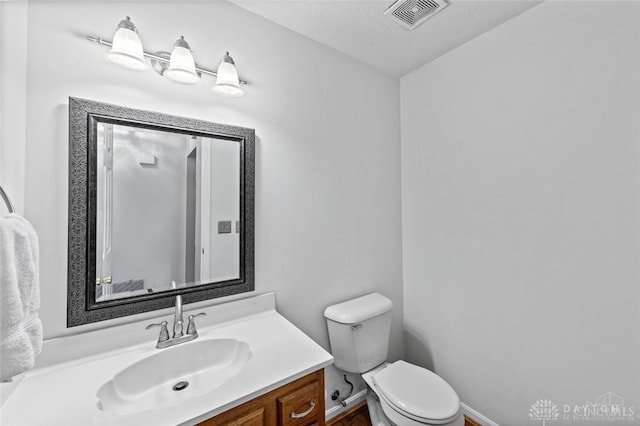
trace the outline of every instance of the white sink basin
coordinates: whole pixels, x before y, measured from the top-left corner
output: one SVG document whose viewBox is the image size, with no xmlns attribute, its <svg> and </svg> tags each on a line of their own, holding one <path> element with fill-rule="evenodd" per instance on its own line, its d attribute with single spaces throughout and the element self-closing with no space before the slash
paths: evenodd
<svg viewBox="0 0 640 426">
<path fill-rule="evenodd" d="M 250 346 L 245 342 L 233 339 L 209 339 L 207 340 L 196 340 L 165 349 L 160 349 L 154 354 L 134 363 L 116 374 L 113 378 L 100 387 L 97 393 L 100 402 L 97 406 L 104 411 L 110 411 L 120 414 L 130 414 L 152 409 L 167 407 L 190 398 L 204 394 L 217 388 L 226 381 L 240 373 L 251 356 Z"/>
</svg>

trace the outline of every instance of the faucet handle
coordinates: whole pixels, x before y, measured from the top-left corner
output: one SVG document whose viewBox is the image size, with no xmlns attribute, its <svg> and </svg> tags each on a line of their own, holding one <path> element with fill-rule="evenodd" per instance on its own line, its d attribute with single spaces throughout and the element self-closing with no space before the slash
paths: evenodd
<svg viewBox="0 0 640 426">
<path fill-rule="evenodd" d="M 167 321 L 163 321 L 159 323 L 153 323 L 146 326 L 147 330 L 157 326 L 161 328 L 160 333 L 158 339 L 158 345 L 162 342 L 168 341 L 170 339 L 168 330 L 167 325 L 168 327 L 168 323 Z"/>
<path fill-rule="evenodd" d="M 197 336 L 197 331 L 195 322 L 195 318 L 199 316 L 206 316 L 206 312 L 202 312 L 200 313 L 188 316 L 188 323 L 186 335 L 196 334 Z"/>
</svg>

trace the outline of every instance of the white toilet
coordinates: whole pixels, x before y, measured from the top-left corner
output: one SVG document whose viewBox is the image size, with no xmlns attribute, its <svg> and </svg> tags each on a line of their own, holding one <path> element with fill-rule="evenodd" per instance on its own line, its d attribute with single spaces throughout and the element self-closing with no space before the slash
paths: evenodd
<svg viewBox="0 0 640 426">
<path fill-rule="evenodd" d="M 324 315 L 327 320 L 331 349 L 336 367 L 347 372 L 361 374 L 369 388 L 367 402 L 373 426 L 419 426 L 430 425 L 453 426 L 464 426 L 464 419 L 458 395 L 448 383 L 433 372 L 404 361 L 397 361 L 390 364 L 386 362 L 390 334 L 392 301 L 379 293 L 373 293 L 326 308 Z"/>
</svg>

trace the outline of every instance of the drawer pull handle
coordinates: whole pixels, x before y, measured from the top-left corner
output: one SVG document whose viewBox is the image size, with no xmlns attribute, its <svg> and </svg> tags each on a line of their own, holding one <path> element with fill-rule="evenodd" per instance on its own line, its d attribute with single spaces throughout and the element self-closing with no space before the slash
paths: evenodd
<svg viewBox="0 0 640 426">
<path fill-rule="evenodd" d="M 311 413 L 314 409 L 316 404 L 312 401 L 309 402 L 310 407 L 305 411 L 301 413 L 292 412 L 290 415 L 291 418 L 296 419 L 302 418 L 306 416 Z"/>
</svg>

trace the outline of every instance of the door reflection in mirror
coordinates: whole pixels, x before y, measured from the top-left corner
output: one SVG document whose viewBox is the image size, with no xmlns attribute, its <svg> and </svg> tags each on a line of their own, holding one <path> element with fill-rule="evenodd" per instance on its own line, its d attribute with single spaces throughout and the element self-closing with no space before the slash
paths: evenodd
<svg viewBox="0 0 640 426">
<path fill-rule="evenodd" d="M 240 278 L 240 230 L 221 229 L 219 223 L 230 223 L 239 229 L 241 159 L 240 144 L 236 141 L 102 122 L 97 123 L 96 302 L 169 290 L 171 281 L 177 281 L 178 288 L 208 283 Z"/>
</svg>

